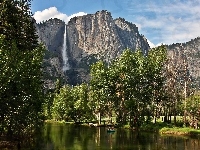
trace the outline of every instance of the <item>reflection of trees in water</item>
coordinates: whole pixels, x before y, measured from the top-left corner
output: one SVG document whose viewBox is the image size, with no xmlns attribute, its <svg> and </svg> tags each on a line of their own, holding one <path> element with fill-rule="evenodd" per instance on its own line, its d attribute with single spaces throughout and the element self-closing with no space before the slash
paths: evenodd
<svg viewBox="0 0 200 150">
<path fill-rule="evenodd" d="M 197 138 L 191 138 L 180 136 L 161 136 L 155 133 L 147 133 L 141 132 L 138 134 L 134 131 L 126 129 L 127 130 L 118 128 L 115 133 L 107 133 L 106 128 L 101 127 L 90 127 L 70 125 L 50 124 L 46 124 L 43 136 L 40 135 L 37 140 L 37 141 L 41 147 L 41 149 L 45 147 L 48 150 L 64 149 L 62 150 L 71 149 L 87 149 L 91 150 L 96 149 L 117 149 L 121 150 L 128 149 L 140 150 L 144 149 L 155 150 L 159 150 L 161 149 L 166 150 L 170 149 L 171 150 L 200 150 L 200 140 Z M 39 150 L 39 146 L 36 144 L 37 149 Z"/>
<path fill-rule="evenodd" d="M 68 147 L 73 147 L 74 143 L 74 126 L 61 124 L 47 124 L 46 127 L 45 131 L 46 136 L 45 136 L 47 141 L 46 144 L 47 142 L 46 146 L 48 150 L 59 149 L 66 149 Z"/>
<path fill-rule="evenodd" d="M 80 149 L 87 149 L 87 146 L 90 145 L 89 143 L 91 139 L 95 139 L 93 138 L 95 137 L 91 136 L 97 132 L 94 130 L 96 128 L 92 128 L 83 126 L 78 126 L 76 127 L 77 129 L 77 133 L 75 135 L 78 137 L 75 139 L 77 142 L 76 146 L 77 145 L 80 145 L 78 146 L 82 148 Z"/>
<path fill-rule="evenodd" d="M 98 129 L 95 131 L 97 131 L 94 137 L 96 145 L 99 146 L 100 146 L 100 140 L 101 142 L 100 138 L 101 136 L 101 132 L 100 128 L 96 128 Z"/>
<path fill-rule="evenodd" d="M 44 133 L 46 129 L 46 133 L 44 134 L 45 140 L 46 138 L 45 143 L 48 143 L 46 145 L 47 149 L 52 150 L 54 146 L 53 147 L 51 136 L 51 126 L 52 128 L 51 124 L 46 124 L 46 127 L 44 131 Z"/>
<path fill-rule="evenodd" d="M 109 133 L 107 133 L 108 139 L 107 138 L 109 148 L 112 149 L 113 149 L 113 147 L 115 144 L 116 143 L 115 138 L 115 133 L 111 132 Z"/>
<path fill-rule="evenodd" d="M 132 142 L 132 135 L 129 135 L 127 133 L 125 130 L 117 130 L 116 135 L 116 147 L 124 148 L 125 147 L 128 142 L 129 144 L 130 139 Z M 128 139 L 128 135 L 129 137 Z"/>
<path fill-rule="evenodd" d="M 149 143 L 153 143 L 152 142 L 155 138 L 152 134 L 150 138 L 147 134 L 140 133 L 130 130 L 123 130 L 123 129 L 118 131 L 116 137 L 117 135 L 116 147 L 125 148 L 128 146 L 129 147 L 142 149 L 140 148 L 146 148 Z"/>
<path fill-rule="evenodd" d="M 158 136 L 157 144 L 152 147 L 152 148 L 156 149 L 155 148 L 163 147 L 164 149 L 177 150 L 199 150 L 200 148 L 200 140 L 198 138 L 194 138 L 181 136 Z"/>
<path fill-rule="evenodd" d="M 153 133 L 148 133 L 140 132 L 138 135 L 137 132 L 136 132 L 128 130 L 118 130 L 118 132 L 116 134 L 116 145 L 112 148 L 114 149 L 116 148 L 121 149 L 128 148 L 126 147 L 137 149 L 142 149 L 157 150 L 164 149 L 169 150 L 167 149 L 174 150 L 180 150 L 178 149 L 185 150 L 199 150 L 200 148 L 200 141 L 198 138 L 194 138 L 194 139 L 188 137 L 186 138 L 182 136 L 160 136 L 160 135 L 156 133 L 152 134 Z"/>
<path fill-rule="evenodd" d="M 62 141 L 63 137 L 63 126 L 59 126 L 59 140 Z"/>
<path fill-rule="evenodd" d="M 53 127 L 51 133 L 52 140 L 54 144 L 55 148 L 59 149 L 64 148 L 62 149 L 71 148 L 75 148 L 75 149 L 81 145 L 82 146 L 87 146 L 88 138 L 91 134 L 90 132 L 87 132 L 87 128 L 85 131 L 85 128 L 80 126 L 70 125 L 60 125 Z"/>
</svg>

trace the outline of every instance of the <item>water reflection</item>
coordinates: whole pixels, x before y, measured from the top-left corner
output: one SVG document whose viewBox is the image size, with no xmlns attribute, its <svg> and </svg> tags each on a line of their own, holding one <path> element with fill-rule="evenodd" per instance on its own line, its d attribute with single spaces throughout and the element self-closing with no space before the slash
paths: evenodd
<svg viewBox="0 0 200 150">
<path fill-rule="evenodd" d="M 161 136 L 155 133 L 141 133 L 137 134 L 136 132 L 122 129 L 118 129 L 114 132 L 108 133 L 106 128 L 101 127 L 92 127 L 80 126 L 70 125 L 50 124 L 46 124 L 43 135 L 40 135 L 40 137 L 43 137 L 43 140 L 38 141 L 37 146 L 35 149 L 40 150 L 117 150 L 174 150 L 200 150 L 200 141 L 197 137 L 195 138 L 191 138 L 179 136 Z"/>
</svg>

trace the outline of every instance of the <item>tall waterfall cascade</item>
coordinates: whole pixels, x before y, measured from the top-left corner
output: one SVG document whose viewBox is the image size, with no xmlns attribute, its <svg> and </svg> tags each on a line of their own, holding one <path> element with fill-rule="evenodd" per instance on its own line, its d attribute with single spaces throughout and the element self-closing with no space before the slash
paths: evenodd
<svg viewBox="0 0 200 150">
<path fill-rule="evenodd" d="M 64 36 L 63 40 L 64 38 L 62 50 L 63 64 L 63 72 L 65 72 L 65 71 L 70 69 L 69 63 L 68 62 L 68 58 L 66 50 L 66 24 L 65 27 Z"/>
</svg>

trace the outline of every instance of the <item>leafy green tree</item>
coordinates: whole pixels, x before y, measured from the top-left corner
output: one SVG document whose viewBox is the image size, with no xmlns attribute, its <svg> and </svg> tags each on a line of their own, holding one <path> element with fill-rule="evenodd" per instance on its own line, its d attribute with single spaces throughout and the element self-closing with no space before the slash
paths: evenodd
<svg viewBox="0 0 200 150">
<path fill-rule="evenodd" d="M 90 99 L 89 104 L 90 107 L 93 111 L 96 116 L 97 120 L 99 120 L 99 124 L 101 121 L 101 116 L 105 111 L 105 107 L 107 103 L 107 93 L 105 87 L 105 86 L 107 82 L 107 68 L 105 64 L 101 61 L 100 61 L 91 66 L 91 70 L 90 75 L 91 75 L 90 86 L 90 91 L 89 95 Z"/>
<path fill-rule="evenodd" d="M 83 83 L 83 84 L 75 86 L 74 89 L 75 93 L 72 94 L 77 96 L 74 96 L 74 107 L 76 114 L 76 121 L 84 121 L 93 119 L 92 111 L 91 110 L 88 104 L 89 100 L 88 95 L 88 88 L 87 84 Z"/>
<path fill-rule="evenodd" d="M 44 114 L 47 120 L 48 119 L 53 119 L 52 113 L 53 115 L 53 108 L 52 110 L 53 106 L 54 98 L 60 94 L 60 89 L 62 88 L 62 84 L 60 80 L 61 79 L 57 79 L 55 85 L 55 89 L 51 89 L 45 90 L 45 101 L 43 106 L 44 110 Z"/>
<path fill-rule="evenodd" d="M 1 59 L 0 64 L 0 68 L 1 73 L 0 80 L 1 85 L 0 88 L 1 89 L 0 96 L 1 109 L 0 110 L 1 116 L 1 120 L 3 123 L 4 128 L 8 135 L 11 136 L 14 134 L 23 134 L 28 127 L 30 130 L 40 122 L 42 109 L 43 99 L 43 88 L 41 80 L 42 74 L 41 69 L 41 65 L 43 58 L 43 48 L 39 47 L 34 50 L 30 51 L 19 51 L 14 42 L 9 45 L 12 47 L 12 50 L 6 48 L 5 43 L 0 43 L 0 55 Z"/>
<path fill-rule="evenodd" d="M 174 116 L 174 122 L 176 125 L 176 117 L 178 113 L 181 114 L 181 110 L 178 109 L 180 104 L 181 104 L 183 99 L 182 92 L 182 88 L 180 80 L 180 71 L 179 71 L 181 67 L 180 64 L 176 63 L 177 61 L 175 56 L 173 56 L 173 57 L 169 55 L 165 64 L 164 69 L 165 82 L 164 85 L 164 92 L 166 96 L 166 98 L 163 104 L 164 108 L 165 121 L 168 121 L 168 116 L 172 113 Z"/>
<path fill-rule="evenodd" d="M 54 90 L 48 90 L 45 94 L 45 101 L 43 105 L 44 114 L 46 119 L 53 119 L 52 116 L 52 111 L 53 103 L 55 95 L 56 94 L 52 91 Z"/>
<path fill-rule="evenodd" d="M 115 95 L 113 98 L 114 109 L 117 116 L 117 122 L 122 124 L 126 124 L 127 120 L 128 116 L 131 124 L 133 124 L 133 120 L 134 118 L 138 118 L 138 116 L 141 116 L 142 109 L 144 105 L 144 100 L 142 92 L 143 92 L 144 69 L 143 66 L 144 61 L 144 57 L 141 51 L 138 51 L 134 52 L 130 50 L 125 50 L 119 58 L 112 62 L 109 68 L 109 82 L 113 85 L 109 87 L 113 87 L 114 84 L 114 86 L 115 92 L 111 92 Z"/>
<path fill-rule="evenodd" d="M 132 84 L 131 80 L 133 76 L 131 75 L 134 65 L 131 63 L 133 63 L 132 58 L 132 52 L 129 50 L 125 50 L 120 57 L 114 61 L 113 62 L 109 68 L 110 72 L 110 74 L 115 83 L 115 93 L 116 97 L 114 101 L 114 109 L 117 116 L 117 122 L 122 124 L 126 123 L 126 119 L 129 112 L 128 110 L 130 105 L 130 101 L 128 100 L 132 99 L 131 97 L 133 93 L 130 92 L 133 92 L 132 87 L 134 87 L 130 84 Z"/>
<path fill-rule="evenodd" d="M 144 67 L 145 57 L 140 50 L 135 52 L 133 52 L 131 56 L 132 57 L 131 61 L 132 65 L 132 67 L 130 70 L 130 75 L 131 77 L 129 83 L 130 81 L 130 84 L 131 90 L 129 90 L 130 96 L 128 103 L 130 105 L 128 105 L 130 112 L 130 119 L 132 119 L 131 124 L 133 124 L 132 120 L 133 122 L 134 120 L 134 124 L 137 128 L 139 126 L 144 119 L 146 109 L 146 105 L 147 107 L 149 103 L 148 99 L 146 99 L 145 94 L 146 96 L 145 89 L 146 91 L 145 86 L 145 71 Z M 130 63 L 129 65 L 131 65 Z"/>
<path fill-rule="evenodd" d="M 191 128 L 192 127 L 196 129 L 198 128 L 198 123 L 200 119 L 199 115 L 200 113 L 200 97 L 197 93 L 193 95 L 192 95 L 185 100 L 187 100 L 186 107 L 185 107 L 185 103 L 182 103 L 182 107 L 184 111 L 185 108 L 186 110 L 188 113 L 188 122 Z"/>
<path fill-rule="evenodd" d="M 61 120 L 59 121 L 65 120 L 65 121 L 69 120 L 72 115 L 74 110 L 73 109 L 74 106 L 73 99 L 71 91 L 71 87 L 68 85 L 66 85 L 61 88 L 60 89 L 58 93 L 57 92 L 54 98 L 52 110 L 53 115 L 52 113 L 52 115 L 55 120 Z"/>
<path fill-rule="evenodd" d="M 163 73 L 164 73 L 163 71 L 167 56 L 167 52 L 165 47 L 163 44 L 162 46 L 155 48 L 154 48 L 150 50 L 146 59 L 145 68 L 145 86 L 147 86 L 143 89 L 145 89 L 145 99 L 147 99 L 151 102 L 150 107 L 151 108 L 153 108 L 149 110 L 154 113 L 153 116 L 155 116 L 155 120 L 156 122 L 156 117 L 159 116 L 162 108 L 162 105 L 164 101 L 164 88 L 165 78 Z"/>
<path fill-rule="evenodd" d="M 24 51 L 30 50 L 30 51 L 36 48 L 38 45 L 37 35 L 35 31 L 34 21 L 32 17 L 32 14 L 30 10 L 30 6 L 31 0 L 22 0 L 24 1 L 18 0 L 2 0 L 0 3 L 0 16 L 1 20 L 0 29 L 0 33 L 4 35 L 5 41 L 9 42 L 14 40 L 17 48 L 21 51 L 26 50 Z"/>
<path fill-rule="evenodd" d="M 0 29 L 0 93 L 0 118 L 1 126 L 0 124 L 2 135 L 6 135 L 11 138 L 14 136 L 22 137 L 21 136 L 27 135 L 36 129 L 43 121 L 42 106 L 44 98 L 43 95 L 43 90 L 41 66 L 43 58 L 44 51 L 44 47 L 43 47 L 37 43 L 38 40 L 36 36 L 34 24 L 33 20 L 31 19 L 31 15 L 29 7 L 30 2 L 28 1 L 4 0 L 0 2 L 0 16 L 1 20 Z"/>
</svg>

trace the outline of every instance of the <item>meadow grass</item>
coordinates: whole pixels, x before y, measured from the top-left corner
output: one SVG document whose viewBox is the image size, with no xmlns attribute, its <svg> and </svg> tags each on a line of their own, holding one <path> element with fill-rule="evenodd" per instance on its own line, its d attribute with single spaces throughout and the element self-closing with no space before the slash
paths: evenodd
<svg viewBox="0 0 200 150">
<path fill-rule="evenodd" d="M 180 127 L 182 128 L 177 127 L 167 128 L 169 127 L 165 127 L 159 130 L 160 135 L 161 134 L 167 134 L 182 135 L 200 135 L 200 130 L 187 127 Z"/>
</svg>

